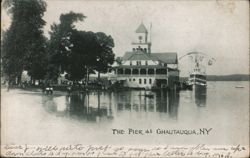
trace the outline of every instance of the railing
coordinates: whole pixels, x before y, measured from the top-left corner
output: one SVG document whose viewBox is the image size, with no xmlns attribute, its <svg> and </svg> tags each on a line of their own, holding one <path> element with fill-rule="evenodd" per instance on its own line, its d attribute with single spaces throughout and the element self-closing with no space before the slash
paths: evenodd
<svg viewBox="0 0 250 158">
<path fill-rule="evenodd" d="M 117 74 L 113 74 L 108 76 L 110 77 L 108 78 L 113 78 L 122 77 L 126 78 L 131 77 L 153 77 L 161 79 L 166 79 L 168 77 L 167 74 L 139 74 L 141 75 L 137 74 L 131 74 L 133 75 L 129 74 L 121 74 L 115 75 Z"/>
</svg>

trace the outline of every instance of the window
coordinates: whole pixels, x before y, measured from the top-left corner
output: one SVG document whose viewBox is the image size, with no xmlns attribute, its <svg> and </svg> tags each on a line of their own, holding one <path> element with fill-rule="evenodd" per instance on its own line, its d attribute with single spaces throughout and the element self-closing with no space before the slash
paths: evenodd
<svg viewBox="0 0 250 158">
<path fill-rule="evenodd" d="M 141 61 L 137 61 L 137 65 L 141 65 Z"/>
<path fill-rule="evenodd" d="M 140 44 L 143 38 L 142 36 L 137 37 L 139 38 Z"/>
<path fill-rule="evenodd" d="M 141 84 L 141 79 L 139 79 L 139 84 Z"/>
<path fill-rule="evenodd" d="M 130 81 L 131 81 L 130 77 L 129 80 Z"/>
<path fill-rule="evenodd" d="M 152 79 L 149 79 L 149 84 L 152 84 Z"/>
<path fill-rule="evenodd" d="M 145 65 L 148 65 L 148 61 L 145 61 Z"/>
<path fill-rule="evenodd" d="M 136 81 L 135 77 L 133 80 L 134 81 Z"/>
<path fill-rule="evenodd" d="M 130 61 L 130 65 L 132 65 L 132 61 Z"/>
<path fill-rule="evenodd" d="M 147 84 L 147 80 L 145 78 L 144 80 L 144 84 Z"/>
</svg>

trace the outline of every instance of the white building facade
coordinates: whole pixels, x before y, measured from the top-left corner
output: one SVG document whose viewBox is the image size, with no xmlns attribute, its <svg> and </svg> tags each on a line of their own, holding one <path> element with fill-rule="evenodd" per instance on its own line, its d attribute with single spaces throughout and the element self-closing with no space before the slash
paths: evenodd
<svg viewBox="0 0 250 158">
<path fill-rule="evenodd" d="M 148 32 L 145 26 L 142 23 L 135 32 L 137 38 L 132 44 L 132 51 L 126 52 L 123 57 L 119 58 L 121 60 L 115 63 L 109 71 L 109 76 L 108 78 L 112 83 L 117 82 L 121 83 L 124 87 L 137 88 L 144 88 L 149 89 L 154 88 L 174 88 L 174 84 L 179 81 L 179 77 L 178 62 L 177 53 L 172 52 L 170 53 L 151 53 L 151 42 L 148 41 Z"/>
</svg>

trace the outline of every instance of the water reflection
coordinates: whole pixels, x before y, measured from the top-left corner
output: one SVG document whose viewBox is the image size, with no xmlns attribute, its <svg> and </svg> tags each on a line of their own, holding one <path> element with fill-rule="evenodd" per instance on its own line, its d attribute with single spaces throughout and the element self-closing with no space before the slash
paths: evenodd
<svg viewBox="0 0 250 158">
<path fill-rule="evenodd" d="M 109 96 L 104 95 L 102 92 L 97 92 L 95 93 L 80 93 L 67 96 L 66 97 L 66 101 L 69 113 L 70 116 L 76 118 L 81 119 L 85 119 L 89 121 L 99 122 L 104 120 L 107 119 L 113 119 L 111 107 L 111 104 L 107 104 L 107 102 L 104 103 L 106 104 L 102 104 L 102 100 L 104 96 L 106 97 L 103 99 L 107 100 L 106 98 L 109 98 Z"/>
<path fill-rule="evenodd" d="M 119 92 L 115 94 L 116 102 L 118 111 L 127 110 L 141 112 L 139 111 L 152 112 L 159 112 L 172 113 L 178 109 L 179 103 L 179 93 L 172 93 L 165 91 L 159 91 L 152 93 L 153 97 L 149 97 L 145 96 L 145 91 L 126 91 L 122 92 Z"/>
<path fill-rule="evenodd" d="M 53 97 L 51 96 L 43 96 L 42 99 L 42 104 L 45 110 L 50 113 L 55 112 L 57 112 L 57 104 L 55 102 Z"/>
<path fill-rule="evenodd" d="M 207 89 L 205 88 L 198 88 L 200 89 L 196 89 L 193 91 L 195 96 L 195 104 L 199 107 L 205 107 L 206 105 L 207 93 Z"/>
<path fill-rule="evenodd" d="M 172 93 L 164 91 L 151 92 L 150 96 L 148 96 L 146 91 L 140 91 L 130 90 L 132 91 L 108 92 L 101 92 L 77 93 L 65 96 L 58 97 L 48 96 L 43 96 L 42 102 L 45 109 L 49 112 L 54 113 L 58 116 L 70 117 L 75 119 L 91 121 L 96 122 L 107 121 L 112 121 L 116 117 L 120 117 L 120 114 L 124 112 L 147 113 L 151 113 L 155 114 L 159 116 L 166 116 L 173 119 L 177 119 L 179 103 L 179 93 Z"/>
</svg>

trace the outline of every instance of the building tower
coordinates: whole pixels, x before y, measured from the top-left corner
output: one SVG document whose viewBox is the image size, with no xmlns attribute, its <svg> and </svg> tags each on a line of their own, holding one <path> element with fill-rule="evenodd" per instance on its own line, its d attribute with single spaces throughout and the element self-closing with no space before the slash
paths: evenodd
<svg viewBox="0 0 250 158">
<path fill-rule="evenodd" d="M 150 54 L 151 52 L 151 42 L 148 41 L 148 32 L 144 24 L 142 22 L 138 28 L 137 28 L 135 32 L 136 34 L 136 38 L 135 42 L 132 42 L 133 51 L 136 52 L 141 52 Z"/>
</svg>

